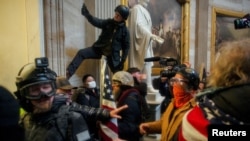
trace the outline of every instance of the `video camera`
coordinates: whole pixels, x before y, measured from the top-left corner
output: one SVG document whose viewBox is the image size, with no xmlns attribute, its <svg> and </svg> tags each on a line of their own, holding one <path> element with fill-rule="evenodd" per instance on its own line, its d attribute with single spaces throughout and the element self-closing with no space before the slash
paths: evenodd
<svg viewBox="0 0 250 141">
<path fill-rule="evenodd" d="M 35 58 L 35 64 L 36 70 L 38 74 L 37 74 L 38 76 L 47 75 L 51 73 L 52 74 L 55 76 L 57 76 L 57 74 L 49 68 L 48 69 L 49 63 L 48 58 L 46 57 L 38 57 L 40 58 Z"/>
<path fill-rule="evenodd" d="M 48 63 L 48 58 L 46 57 L 41 57 L 39 58 L 35 58 L 35 62 L 36 68 L 47 68 L 49 64 Z"/>
<path fill-rule="evenodd" d="M 159 61 L 159 63 L 162 69 L 160 72 L 160 77 L 167 77 L 169 79 L 175 75 L 177 70 L 182 67 L 180 66 L 182 65 L 179 65 L 178 61 L 176 59 L 169 57 L 153 57 L 149 58 L 145 58 L 144 61 L 146 62 Z"/>
<path fill-rule="evenodd" d="M 239 18 L 234 20 L 234 24 L 236 30 L 237 29 L 250 28 L 250 14 L 246 14 L 243 18 Z"/>
</svg>

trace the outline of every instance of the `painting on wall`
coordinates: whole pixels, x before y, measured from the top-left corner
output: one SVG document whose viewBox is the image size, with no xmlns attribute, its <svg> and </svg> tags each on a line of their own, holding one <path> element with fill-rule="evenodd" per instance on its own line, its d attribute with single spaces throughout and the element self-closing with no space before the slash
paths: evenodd
<svg viewBox="0 0 250 141">
<path fill-rule="evenodd" d="M 217 14 L 216 19 L 216 31 L 215 48 L 215 52 L 217 52 L 219 44 L 225 41 L 228 41 L 235 40 L 243 38 L 250 37 L 250 30 L 248 29 L 235 29 L 234 26 L 234 20 L 238 17 L 233 17 Z"/>
<path fill-rule="evenodd" d="M 161 37 L 165 41 L 161 44 L 157 43 L 158 42 L 153 42 L 153 46 L 154 56 L 159 57 L 172 57 L 176 59 L 180 62 L 181 54 L 181 12 L 181 5 L 175 0 L 150 0 L 149 4 L 147 8 L 151 16 L 153 28 L 152 29 L 153 34 L 155 34 Z M 159 62 L 154 62 L 154 68 L 158 68 L 160 67 Z"/>
<path fill-rule="evenodd" d="M 235 29 L 234 24 L 234 20 L 242 17 L 246 14 L 244 13 L 238 12 L 230 10 L 223 9 L 215 7 L 213 8 L 212 21 L 212 29 L 211 54 L 211 63 L 213 64 L 215 59 L 215 55 L 219 48 L 218 49 L 218 45 L 222 43 L 222 42 L 240 39 L 243 38 L 250 37 L 250 30 L 248 29 Z"/>
</svg>

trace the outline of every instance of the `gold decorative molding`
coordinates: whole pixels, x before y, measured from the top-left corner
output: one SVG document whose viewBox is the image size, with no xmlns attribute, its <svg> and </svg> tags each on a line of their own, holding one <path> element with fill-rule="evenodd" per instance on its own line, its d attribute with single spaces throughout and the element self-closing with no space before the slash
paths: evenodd
<svg viewBox="0 0 250 141">
<path fill-rule="evenodd" d="M 120 0 L 121 2 L 120 3 L 124 5 L 127 5 L 127 0 Z"/>
<path fill-rule="evenodd" d="M 190 40 L 189 42 L 190 36 L 189 37 L 190 33 L 190 5 L 189 0 L 186 0 L 186 2 L 182 4 L 182 27 L 181 25 L 182 31 L 182 35 L 181 46 L 182 50 L 181 55 L 181 63 L 186 61 L 189 62 L 189 48 Z"/>
</svg>

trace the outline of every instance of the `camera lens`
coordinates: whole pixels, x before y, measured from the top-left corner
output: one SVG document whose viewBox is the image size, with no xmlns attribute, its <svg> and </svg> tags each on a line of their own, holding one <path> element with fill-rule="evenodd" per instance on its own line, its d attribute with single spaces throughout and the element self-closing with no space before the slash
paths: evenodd
<svg viewBox="0 0 250 141">
<path fill-rule="evenodd" d="M 240 19 L 236 19 L 234 22 L 235 29 L 239 29 L 243 28 L 243 24 Z"/>
</svg>

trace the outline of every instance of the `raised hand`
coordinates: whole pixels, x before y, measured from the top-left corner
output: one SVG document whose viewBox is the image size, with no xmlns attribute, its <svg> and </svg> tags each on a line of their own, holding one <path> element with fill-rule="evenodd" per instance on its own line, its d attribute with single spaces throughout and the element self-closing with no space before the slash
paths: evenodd
<svg viewBox="0 0 250 141">
<path fill-rule="evenodd" d="M 110 112 L 110 117 L 115 118 L 121 119 L 122 117 L 119 115 L 117 114 L 123 110 L 128 108 L 128 105 L 124 105 L 120 107 L 111 111 Z"/>
<path fill-rule="evenodd" d="M 89 14 L 89 12 L 84 2 L 81 9 L 81 13 L 84 17 L 85 16 Z"/>
</svg>

